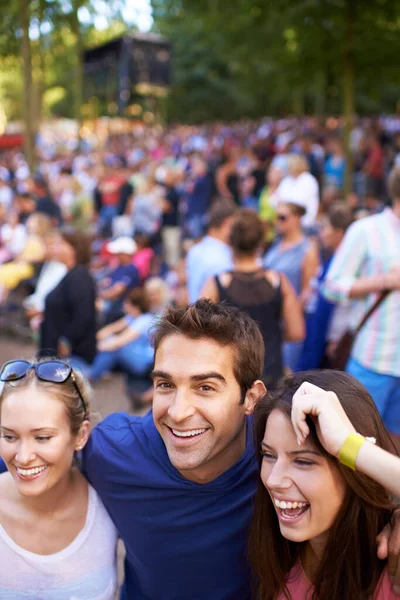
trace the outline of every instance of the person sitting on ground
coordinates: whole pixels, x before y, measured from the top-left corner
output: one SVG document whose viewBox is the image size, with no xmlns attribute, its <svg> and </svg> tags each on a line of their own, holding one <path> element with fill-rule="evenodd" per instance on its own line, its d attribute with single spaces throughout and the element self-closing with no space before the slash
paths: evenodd
<svg viewBox="0 0 400 600">
<path fill-rule="evenodd" d="M 119 317 L 122 311 L 122 306 L 127 293 L 139 285 L 139 274 L 137 268 L 132 262 L 133 256 L 136 250 L 136 243 L 131 237 L 120 237 L 108 244 L 108 252 L 115 257 L 117 262 L 113 269 L 104 277 L 98 283 L 99 290 L 97 300 L 97 309 L 103 313 L 105 324 L 109 323 L 115 320 Z"/>
<path fill-rule="evenodd" d="M 134 235 L 134 239 L 137 249 L 132 259 L 132 264 L 137 268 L 141 282 L 145 281 L 150 276 L 153 260 L 155 256 L 155 252 L 151 245 L 151 239 L 147 234 L 141 233 L 137 233 Z"/>
<path fill-rule="evenodd" d="M 105 327 L 98 332 L 99 350 L 90 373 L 91 380 L 95 381 L 117 365 L 123 368 L 128 374 L 128 396 L 134 410 L 141 408 L 151 403 L 153 394 L 153 386 L 149 384 L 144 392 L 139 392 L 136 385 L 137 379 L 146 380 L 154 358 L 154 353 L 150 338 L 150 331 L 164 311 L 170 300 L 170 292 L 168 286 L 162 279 L 155 277 L 148 280 L 144 286 L 144 290 L 134 290 L 125 304 L 125 316 L 117 322 Z"/>
<path fill-rule="evenodd" d="M 12 211 L 7 214 L 5 212 L 4 207 L 0 206 L 0 264 L 6 263 L 14 259 L 22 251 L 25 244 L 27 234 L 25 225 L 19 222 L 19 216 L 16 211 Z"/>
<path fill-rule="evenodd" d="M 34 213 L 29 218 L 26 224 L 27 235 L 24 247 L 14 260 L 0 266 L 0 303 L 5 304 L 10 292 L 14 289 L 24 280 L 30 279 L 35 273 L 35 266 L 40 264 L 44 261 L 46 253 L 45 237 L 50 231 L 52 226 L 49 218 L 45 214 Z"/>
<path fill-rule="evenodd" d="M 0 418 L 1 424 L 0 453 L 9 471 L 0 475 L 0 597 L 18 600 L 29 599 L 89 598 L 93 600 L 112 600 L 115 596 L 117 580 L 116 571 L 116 554 L 117 532 L 98 495 L 74 464 L 76 455 L 86 444 L 90 430 L 88 385 L 80 373 L 72 370 L 69 364 L 57 359 L 31 363 L 24 360 L 14 360 L 4 364 L 0 371 L 0 380 L 3 386 L 0 402 Z"/>
<path fill-rule="evenodd" d="M 98 352 L 90 370 L 90 379 L 95 382 L 118 365 L 130 373 L 137 375 L 143 375 L 148 372 L 153 360 L 153 353 L 148 336 L 148 332 L 154 321 L 154 317 L 150 312 L 150 305 L 145 290 L 139 288 L 132 291 L 124 302 L 124 317 L 100 329 L 97 334 Z"/>
<path fill-rule="evenodd" d="M 372 398 L 364 387 L 349 374 L 331 370 L 303 372 L 286 377 L 275 392 L 262 399 L 256 406 L 254 417 L 256 447 L 260 453 L 261 480 L 257 491 L 250 543 L 250 556 L 253 569 L 259 583 L 257 597 L 261 600 L 304 600 L 308 599 L 350 600 L 359 599 L 392 600 L 398 597 L 390 587 L 388 566 L 382 555 L 375 553 L 376 539 L 395 508 L 391 494 L 400 494 L 400 459 L 390 454 L 395 449 Z"/>
</svg>

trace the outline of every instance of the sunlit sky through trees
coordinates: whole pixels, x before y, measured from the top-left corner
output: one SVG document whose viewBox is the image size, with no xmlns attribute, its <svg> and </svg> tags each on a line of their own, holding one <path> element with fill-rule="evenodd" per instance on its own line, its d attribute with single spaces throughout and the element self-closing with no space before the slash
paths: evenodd
<svg viewBox="0 0 400 600">
<path fill-rule="evenodd" d="M 136 26 L 141 31 L 146 32 L 150 30 L 153 22 L 150 0 L 124 0 L 124 6 L 121 11 L 123 19 L 127 26 Z M 100 30 L 107 29 L 110 23 L 109 19 L 113 15 L 107 0 L 92 0 L 92 4 L 96 14 L 90 14 L 89 10 L 84 7 L 80 8 L 78 13 L 81 23 L 86 24 L 94 24 L 95 28 Z M 38 24 L 33 21 L 30 28 L 30 38 L 34 40 L 39 37 Z M 43 34 L 48 34 L 52 28 L 50 23 L 43 22 L 41 28 Z M 70 0 L 64 0 L 66 12 L 70 10 Z"/>
</svg>

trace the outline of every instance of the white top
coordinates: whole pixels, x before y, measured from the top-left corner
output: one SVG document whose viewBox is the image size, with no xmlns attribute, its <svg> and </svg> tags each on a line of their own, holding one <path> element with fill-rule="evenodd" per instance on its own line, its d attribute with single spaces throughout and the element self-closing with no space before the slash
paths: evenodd
<svg viewBox="0 0 400 600">
<path fill-rule="evenodd" d="M 11 227 L 7 222 L 1 227 L 0 234 L 1 240 L 3 244 L 9 251 L 13 256 L 17 256 L 23 249 L 25 245 L 27 237 L 27 234 L 25 226 L 21 224 L 17 224 L 15 227 Z"/>
<path fill-rule="evenodd" d="M 23 303 L 25 308 L 33 308 L 43 313 L 47 295 L 57 286 L 67 273 L 67 267 L 62 263 L 58 261 L 46 261 L 44 264 L 40 272 L 36 287 L 35 292 L 26 298 Z"/>
<path fill-rule="evenodd" d="M 301 205 L 306 209 L 306 213 L 302 219 L 302 224 L 306 227 L 311 226 L 315 223 L 318 212 L 319 202 L 319 190 L 318 183 L 315 177 L 308 172 L 304 172 L 295 178 L 291 176 L 284 177 L 277 189 L 274 195 L 274 204 L 280 201 L 285 202 L 290 202 Z"/>
<path fill-rule="evenodd" d="M 83 528 L 70 545 L 55 554 L 47 555 L 38 555 L 21 548 L 10 537 L 0 525 L 0 599 L 9 600 L 113 600 L 116 588 L 116 554 L 117 532 L 109 516 L 94 489 L 89 485 L 89 498 L 86 522 Z"/>
</svg>

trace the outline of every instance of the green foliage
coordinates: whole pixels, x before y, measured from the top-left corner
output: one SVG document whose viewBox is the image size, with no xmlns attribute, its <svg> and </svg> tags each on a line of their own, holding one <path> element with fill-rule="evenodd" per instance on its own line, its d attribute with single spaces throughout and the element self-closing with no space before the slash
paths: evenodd
<svg viewBox="0 0 400 600">
<path fill-rule="evenodd" d="M 362 112 L 393 111 L 400 93 L 397 58 L 400 48 L 400 12 L 398 0 L 282 0 L 275 2 L 255 0 L 153 0 L 155 26 L 161 33 L 170 37 L 174 45 L 174 83 L 170 104 L 171 117 L 190 120 L 209 119 L 220 118 L 222 113 L 227 119 L 239 116 L 256 116 L 269 114 L 341 112 L 344 81 L 344 63 L 351 61 L 356 83 L 356 109 Z M 201 78 L 197 75 L 201 59 Z"/>
<path fill-rule="evenodd" d="M 343 113 L 343 96 L 355 102 L 355 109 L 360 113 L 394 112 L 400 97 L 399 68 L 397 58 L 400 51 L 400 0 L 272 0 L 152 0 L 155 31 L 167 36 L 173 42 L 173 84 L 168 103 L 168 120 L 198 122 L 218 119 L 227 120 L 265 115 L 283 115 L 294 112 L 312 114 Z M 108 0 L 109 28 L 104 31 L 97 31 L 93 24 L 99 5 L 98 0 L 30 0 L 31 41 L 33 80 L 32 105 L 36 122 L 43 116 L 76 116 L 80 100 L 79 83 L 82 49 L 102 43 L 122 33 L 126 27 L 121 17 L 124 0 Z M 21 28 L 18 2 L 0 2 L 0 108 L 5 111 L 9 119 L 19 119 L 22 114 L 22 91 Z M 90 19 L 83 24 L 77 19 L 82 9 Z"/>
<path fill-rule="evenodd" d="M 124 32 L 126 27 L 121 18 L 121 10 L 124 5 L 124 0 L 111 0 L 107 3 L 110 16 L 108 29 L 99 31 L 94 26 L 94 18 L 98 9 L 97 0 L 31 0 L 30 5 L 32 68 L 34 86 L 32 101 L 32 119 L 37 123 L 41 117 L 61 116 L 73 118 L 76 114 L 77 74 L 81 57 L 78 47 L 77 33 L 82 47 L 88 47 L 103 43 Z M 17 120 L 22 118 L 22 103 L 23 91 L 21 49 L 20 42 L 21 34 L 18 2 L 0 3 L 0 109 L 4 110 L 8 120 Z M 78 11 L 84 7 L 92 20 L 82 25 L 78 19 Z"/>
</svg>

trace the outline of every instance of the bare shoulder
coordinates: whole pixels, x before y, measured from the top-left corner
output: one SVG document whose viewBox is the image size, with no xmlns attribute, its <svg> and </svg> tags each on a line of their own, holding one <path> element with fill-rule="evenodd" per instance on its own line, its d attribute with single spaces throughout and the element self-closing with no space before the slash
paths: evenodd
<svg viewBox="0 0 400 600">
<path fill-rule="evenodd" d="M 223 287 L 225 288 L 229 286 L 232 280 L 232 274 L 228 272 L 224 272 L 226 273 L 223 273 L 218 276 L 222 286 Z"/>
<path fill-rule="evenodd" d="M 265 271 L 265 276 L 266 280 L 270 283 L 273 288 L 278 288 L 283 278 L 282 274 L 280 274 L 273 270 L 269 269 Z"/>
</svg>

